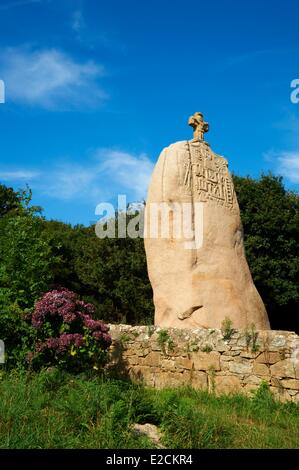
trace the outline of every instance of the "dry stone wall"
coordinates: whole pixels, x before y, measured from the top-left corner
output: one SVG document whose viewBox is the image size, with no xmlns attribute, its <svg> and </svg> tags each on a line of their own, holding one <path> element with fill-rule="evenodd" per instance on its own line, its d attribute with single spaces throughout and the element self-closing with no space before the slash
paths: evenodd
<svg viewBox="0 0 299 470">
<path fill-rule="evenodd" d="M 134 381 L 142 381 L 145 385 L 159 388 L 189 385 L 197 389 L 203 389 L 220 393 L 242 392 L 247 394 L 259 387 L 262 381 L 267 382 L 275 396 L 282 401 L 289 400 L 299 403 L 299 336 L 292 332 L 280 331 L 257 331 L 253 328 L 236 331 L 229 329 L 225 331 L 213 329 L 179 329 L 173 328 L 163 329 L 159 327 L 149 326 L 109 325 L 113 341 L 110 351 L 109 366 L 117 375 L 129 377 Z"/>
</svg>

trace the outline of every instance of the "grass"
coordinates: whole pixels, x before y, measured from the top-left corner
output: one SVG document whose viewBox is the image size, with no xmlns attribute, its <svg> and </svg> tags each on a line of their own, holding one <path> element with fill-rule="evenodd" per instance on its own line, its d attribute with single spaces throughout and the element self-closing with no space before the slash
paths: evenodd
<svg viewBox="0 0 299 470">
<path fill-rule="evenodd" d="M 152 423 L 158 425 L 164 436 L 162 444 L 167 448 L 299 448 L 299 406 L 292 403 L 284 404 L 274 401 L 267 387 L 263 386 L 250 398 L 238 395 L 224 396 L 217 396 L 188 388 L 161 390 L 148 389 L 128 382 L 105 378 L 95 378 L 80 376 L 73 376 L 53 369 L 34 374 L 18 372 L 3 373 L 0 383 L 0 448 L 135 448 L 154 448 L 153 444 L 148 438 L 137 435 L 130 429 L 133 423 Z"/>
</svg>

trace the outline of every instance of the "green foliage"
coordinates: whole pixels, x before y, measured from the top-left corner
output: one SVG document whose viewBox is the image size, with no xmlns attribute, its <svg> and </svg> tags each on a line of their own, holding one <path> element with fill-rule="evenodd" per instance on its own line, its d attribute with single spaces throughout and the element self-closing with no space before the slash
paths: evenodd
<svg viewBox="0 0 299 470">
<path fill-rule="evenodd" d="M 256 330 L 256 328 L 254 324 L 252 324 L 250 328 L 246 328 L 244 334 L 247 348 L 248 350 L 251 344 L 251 350 L 252 352 L 256 352 L 259 350 L 259 346 L 257 343 L 258 338 L 259 334 Z"/>
<path fill-rule="evenodd" d="M 168 341 L 169 337 L 168 331 L 164 329 L 158 331 L 157 336 L 158 334 L 158 343 L 160 346 L 165 345 L 166 342 Z"/>
<path fill-rule="evenodd" d="M 58 248 L 56 254 L 61 257 L 61 261 L 54 273 L 55 284 L 65 286 L 79 293 L 83 299 L 94 304 L 97 310 L 97 317 L 110 322 L 136 324 L 148 324 L 153 322 L 153 313 L 152 290 L 148 279 L 146 261 L 143 243 L 143 239 L 99 239 L 96 235 L 94 226 L 88 227 L 77 226 L 73 227 L 59 222 L 45 221 L 45 229 L 55 238 L 55 244 Z"/>
<path fill-rule="evenodd" d="M 221 326 L 221 330 L 223 335 L 223 339 L 226 340 L 232 339 L 231 338 L 235 331 L 232 326 L 233 324 L 232 320 L 230 318 L 226 317 L 222 322 Z"/>
<path fill-rule="evenodd" d="M 172 339 L 167 330 L 162 329 L 157 332 L 157 341 L 160 346 L 161 347 L 163 352 L 165 353 L 168 351 L 174 351 L 175 345 Z"/>
<path fill-rule="evenodd" d="M 155 329 L 153 325 L 148 325 L 147 329 L 147 333 L 150 338 L 154 333 Z"/>
<path fill-rule="evenodd" d="M 246 254 L 254 281 L 266 305 L 272 329 L 285 329 L 298 330 L 299 292 L 299 254 L 298 250 L 299 230 L 299 195 L 284 188 L 282 178 L 270 175 L 264 175 L 258 180 L 234 176 L 234 183 L 240 207 L 244 233 Z"/>
<path fill-rule="evenodd" d="M 207 420 L 205 415 L 199 407 L 195 407 L 194 398 L 185 393 L 179 398 L 177 393 L 173 394 L 169 392 L 164 394 L 165 398 L 162 430 L 165 434 L 164 442 L 167 448 L 179 449 L 182 448 L 222 448 L 229 447 L 231 443 L 232 427 L 226 424 L 217 417 Z"/>
<path fill-rule="evenodd" d="M 275 400 L 273 395 L 270 390 L 269 384 L 263 380 L 259 387 L 252 393 L 251 406 L 252 413 L 256 416 L 260 414 L 267 413 L 275 414 L 279 409 L 279 402 Z M 288 403 L 287 406 L 290 411 L 291 411 L 293 407 L 294 403 Z M 295 411 L 294 407 L 293 411 Z"/>
<path fill-rule="evenodd" d="M 83 375 L 74 376 L 52 367 L 37 374 L 16 372 L 4 373 L 0 382 L 0 447 L 12 449 L 53 448 L 108 448 L 112 449 L 131 448 L 154 448 L 155 444 L 148 439 L 134 433 L 132 427 L 134 423 L 151 423 L 157 425 L 162 432 L 161 444 L 167 448 L 294 448 L 299 448 L 299 407 L 294 403 L 282 403 L 275 401 L 266 386 L 262 385 L 251 399 L 240 395 L 218 396 L 184 387 L 172 390 L 158 390 L 148 389 L 126 382 Z"/>
<path fill-rule="evenodd" d="M 12 189 L 12 188 L 4 186 L 5 185 L 0 184 L 0 218 L 2 217 L 11 211 L 16 211 L 20 209 L 21 209 L 22 205 L 21 200 L 21 196 Z"/>
<path fill-rule="evenodd" d="M 47 290 L 53 280 L 52 266 L 58 261 L 53 254 L 51 247 L 51 241 L 47 233 L 43 230 L 43 226 L 40 219 L 29 213 L 24 212 L 13 216 L 8 214 L 0 219 L 0 289 L 9 299 L 10 303 L 16 303 L 22 308 L 29 308 L 33 306 L 35 301 L 43 291 Z"/>
<path fill-rule="evenodd" d="M 151 416 L 150 403 L 146 398 L 146 393 L 140 393 L 138 388 L 124 382 L 104 381 L 100 378 L 89 378 L 70 375 L 53 368 L 30 375 L 13 373 L 3 379 L 0 383 L 1 402 L 0 407 L 1 418 L 0 427 L 0 448 L 77 448 L 81 449 L 92 448 L 151 448 L 152 444 L 147 438 L 136 435 L 131 428 L 132 423 L 140 421 L 140 415 Z"/>
<path fill-rule="evenodd" d="M 2 217 L 0 217 L 0 310 L 11 304 L 16 304 L 23 309 L 33 307 L 35 301 L 43 291 L 47 290 L 53 280 L 53 272 L 60 259 L 54 252 L 52 248 L 52 237 L 44 228 L 44 221 L 39 215 L 41 207 L 30 206 L 32 194 L 30 188 L 14 193 L 11 189 L 0 186 L 1 191 L 9 194 L 11 199 L 4 204 L 2 200 Z"/>
<path fill-rule="evenodd" d="M 192 341 L 187 343 L 186 350 L 188 353 L 192 352 L 196 352 L 200 349 L 197 341 Z"/>
<path fill-rule="evenodd" d="M 1 307 L 0 320 L 0 336 L 5 345 L 5 368 L 9 369 L 16 366 L 20 368 L 28 366 L 26 360 L 28 352 L 33 349 L 33 345 L 35 340 L 35 332 L 25 319 L 25 314 L 20 308 L 17 303 L 11 304 L 10 299 L 5 297 L 4 293 L 0 289 L 0 303 Z"/>
<path fill-rule="evenodd" d="M 93 294 L 97 300 L 99 315 L 105 320 L 134 324 L 148 323 L 148 318 L 153 316 L 152 291 L 148 280 L 146 262 L 144 252 L 143 239 L 100 239 L 96 237 L 93 229 L 86 230 L 79 245 L 75 263 L 77 275 L 85 289 Z"/>
</svg>

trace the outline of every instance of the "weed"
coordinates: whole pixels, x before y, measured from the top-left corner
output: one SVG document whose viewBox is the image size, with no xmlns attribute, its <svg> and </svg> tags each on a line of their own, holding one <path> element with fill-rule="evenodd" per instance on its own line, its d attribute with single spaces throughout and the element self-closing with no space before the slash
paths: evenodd
<svg viewBox="0 0 299 470">
<path fill-rule="evenodd" d="M 175 349 L 175 344 L 172 338 L 170 336 L 167 343 L 168 349 L 169 351 L 173 352 Z"/>
<path fill-rule="evenodd" d="M 201 348 L 202 353 L 203 352 L 210 353 L 213 349 L 213 347 L 211 345 L 207 344 L 205 346 Z"/>
<path fill-rule="evenodd" d="M 119 340 L 122 345 L 125 345 L 127 342 L 132 341 L 132 336 L 129 334 L 125 332 L 123 333 L 121 333 L 119 337 Z"/>
<path fill-rule="evenodd" d="M 210 392 L 215 393 L 216 387 L 215 379 L 216 373 L 215 367 L 214 366 L 210 366 L 208 370 L 208 374 L 209 390 Z"/>
<path fill-rule="evenodd" d="M 259 350 L 259 346 L 257 343 L 259 333 L 256 330 L 256 328 L 254 324 L 252 324 L 250 328 L 251 329 L 246 329 L 244 334 L 245 336 L 247 350 L 249 349 L 250 343 L 251 345 L 251 351 L 254 353 L 258 351 Z"/>
<path fill-rule="evenodd" d="M 197 342 L 195 341 L 191 342 L 188 342 L 187 345 L 186 349 L 188 353 L 192 352 L 196 352 L 199 351 L 199 346 Z"/>
<path fill-rule="evenodd" d="M 150 338 L 153 334 L 155 330 L 155 327 L 152 325 L 148 325 L 147 330 L 148 335 Z"/>
<path fill-rule="evenodd" d="M 262 381 L 259 387 L 253 393 L 251 404 L 254 411 L 260 412 L 261 409 L 265 409 L 273 411 L 277 408 L 277 404 L 270 390 L 270 386 L 269 385 L 266 381 Z"/>
<path fill-rule="evenodd" d="M 247 329 L 246 329 L 244 334 L 246 343 L 246 347 L 248 351 L 250 345 L 251 339 L 251 335 L 249 330 Z"/>
<path fill-rule="evenodd" d="M 167 330 L 163 330 L 163 329 L 159 331 L 158 332 L 158 337 L 157 341 L 165 355 L 167 351 L 167 350 L 172 351 L 174 351 L 175 345 L 172 339 Z"/>
<path fill-rule="evenodd" d="M 233 324 L 232 320 L 228 317 L 226 317 L 223 321 L 221 325 L 221 330 L 223 335 L 223 339 L 226 340 L 230 340 L 235 331 L 232 326 Z"/>
</svg>

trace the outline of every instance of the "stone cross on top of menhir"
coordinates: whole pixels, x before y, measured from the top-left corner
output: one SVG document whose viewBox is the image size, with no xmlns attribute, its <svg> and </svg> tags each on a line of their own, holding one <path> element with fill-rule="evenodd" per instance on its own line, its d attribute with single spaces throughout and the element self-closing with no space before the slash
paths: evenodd
<svg viewBox="0 0 299 470">
<path fill-rule="evenodd" d="M 201 112 L 197 112 L 193 114 L 195 115 L 189 117 L 188 121 L 188 125 L 189 125 L 193 128 L 194 134 L 194 141 L 203 141 L 204 139 L 204 133 L 208 132 L 209 128 L 209 124 L 203 120 L 203 115 Z"/>
</svg>

